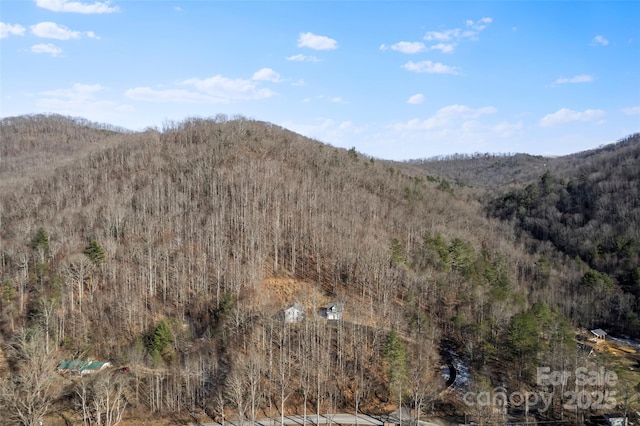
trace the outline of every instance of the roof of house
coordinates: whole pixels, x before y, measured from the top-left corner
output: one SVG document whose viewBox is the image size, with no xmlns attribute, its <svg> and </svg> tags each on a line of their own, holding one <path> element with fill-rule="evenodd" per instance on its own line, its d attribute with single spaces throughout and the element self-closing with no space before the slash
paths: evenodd
<svg viewBox="0 0 640 426">
<path fill-rule="evenodd" d="M 610 419 L 608 418 L 614 419 L 621 418 L 625 418 L 624 414 L 620 413 L 608 413 L 610 414 L 605 414 L 602 416 L 606 418 L 604 419 Z"/>
<path fill-rule="evenodd" d="M 299 303 L 295 302 L 294 302 L 285 309 L 286 310 L 294 309 L 303 312 L 304 310 L 304 309 Z"/>
<path fill-rule="evenodd" d="M 591 333 L 595 335 L 597 337 L 604 337 L 608 334 L 605 331 L 599 328 L 597 329 L 591 330 Z"/>
<path fill-rule="evenodd" d="M 59 370 L 67 370 L 90 371 L 95 371 L 99 370 L 104 367 L 111 364 L 107 361 L 97 361 L 75 360 L 65 360 L 60 363 L 57 368 Z"/>
<path fill-rule="evenodd" d="M 327 308 L 328 311 L 337 312 L 343 312 L 344 308 L 344 304 L 342 303 L 328 303 Z"/>
</svg>

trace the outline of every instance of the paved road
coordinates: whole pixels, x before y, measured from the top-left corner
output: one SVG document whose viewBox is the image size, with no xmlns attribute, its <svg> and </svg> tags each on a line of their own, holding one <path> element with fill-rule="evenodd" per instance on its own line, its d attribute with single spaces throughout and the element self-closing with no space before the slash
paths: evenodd
<svg viewBox="0 0 640 426">
<path fill-rule="evenodd" d="M 357 420 L 355 414 L 328 414 L 317 416 L 313 413 L 306 416 L 306 425 L 312 425 L 321 424 L 354 425 L 383 426 L 383 421 L 364 414 L 358 414 Z M 284 425 L 304 425 L 305 421 L 304 416 L 297 415 L 293 416 L 284 416 Z M 256 420 L 255 426 L 281 426 L 281 417 L 270 419 L 268 418 Z M 225 421 L 225 426 L 243 426 L 236 420 Z M 222 426 L 222 423 L 206 423 L 202 426 Z M 245 419 L 244 426 L 251 426 L 251 420 Z"/>
<path fill-rule="evenodd" d="M 326 414 L 318 416 L 314 414 L 307 415 L 305 424 L 304 416 L 284 416 L 284 423 L 281 423 L 281 417 L 270 419 L 268 418 L 256 420 L 255 425 L 252 425 L 250 420 L 245 419 L 242 425 L 237 420 L 225 421 L 224 426 L 272 426 L 293 425 L 324 425 L 328 424 L 343 425 L 383 426 L 385 424 L 395 424 L 399 423 L 399 419 L 391 416 L 387 417 L 374 417 L 363 414 L 358 414 L 357 417 L 353 414 Z M 221 423 L 213 422 L 203 424 L 200 426 L 223 426 Z M 421 426 L 438 426 L 434 423 L 421 421 Z"/>
</svg>

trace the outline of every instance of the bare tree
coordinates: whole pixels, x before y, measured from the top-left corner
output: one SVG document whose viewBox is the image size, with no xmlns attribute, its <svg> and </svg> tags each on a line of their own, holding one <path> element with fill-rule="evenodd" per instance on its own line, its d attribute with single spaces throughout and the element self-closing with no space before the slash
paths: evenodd
<svg viewBox="0 0 640 426">
<path fill-rule="evenodd" d="M 47 353 L 45 340 L 42 330 L 38 328 L 24 330 L 13 343 L 6 348 L 6 352 L 15 362 L 17 369 L 9 378 L 0 378 L 0 407 L 4 408 L 9 419 L 25 426 L 37 425 L 49 411 L 55 396 L 52 388 L 55 365 L 55 357 Z"/>
<path fill-rule="evenodd" d="M 298 384 L 303 396 L 303 424 L 306 424 L 307 420 L 307 405 L 311 388 L 313 384 L 312 369 L 311 363 L 314 357 L 312 353 L 313 347 L 312 340 L 315 336 L 311 333 L 314 328 L 312 328 L 312 321 L 309 320 L 304 322 L 299 339 L 298 351 L 296 357 L 297 358 L 296 362 L 298 369 Z"/>
<path fill-rule="evenodd" d="M 423 356 L 419 356 L 409 361 L 408 372 L 408 389 L 407 391 L 410 396 L 413 409 L 413 423 L 417 425 L 420 424 L 420 415 L 426 403 L 434 402 L 437 394 L 441 389 L 436 383 L 435 377 L 433 377 L 433 370 L 431 367 L 434 365 L 433 360 Z"/>
<path fill-rule="evenodd" d="M 238 367 L 233 369 L 226 385 L 227 396 L 230 401 L 237 410 L 238 421 L 241 426 L 244 424 L 246 411 L 248 402 L 246 385 L 244 371 L 242 371 L 242 367 Z"/>
<path fill-rule="evenodd" d="M 291 363 L 291 338 L 288 324 L 283 321 L 281 326 L 276 332 L 276 336 L 278 340 L 279 352 L 277 362 L 277 382 L 280 392 L 280 406 L 281 424 L 284 424 L 285 408 L 285 403 L 291 394 L 291 382 L 293 374 Z"/>
<path fill-rule="evenodd" d="M 252 424 L 255 424 L 257 414 L 256 412 L 262 401 L 262 379 L 264 366 L 263 363 L 263 359 L 255 352 L 251 352 L 248 356 L 248 358 L 246 362 L 245 373 L 248 390 Z"/>
<path fill-rule="evenodd" d="M 42 323 L 42 327 L 44 331 L 45 335 L 45 353 L 49 354 L 51 349 L 50 346 L 50 336 L 54 318 L 57 306 L 55 301 L 51 299 L 41 298 L 39 304 L 40 318 Z"/>
<path fill-rule="evenodd" d="M 76 395 L 78 396 L 84 425 L 94 426 L 114 426 L 121 422 L 125 411 L 128 404 L 125 393 L 126 387 L 128 383 L 126 376 L 118 372 L 108 372 L 102 373 L 98 372 L 95 376 L 83 377 L 79 382 L 76 388 Z"/>
<path fill-rule="evenodd" d="M 73 283 L 77 284 L 77 301 L 74 297 L 75 291 L 73 284 L 70 288 L 69 300 L 71 305 L 71 311 L 75 310 L 75 304 L 77 303 L 79 311 L 82 311 L 83 301 L 83 296 L 85 292 L 85 281 L 89 278 L 94 265 L 85 255 L 79 254 L 73 256 L 66 269 L 67 274 Z"/>
</svg>

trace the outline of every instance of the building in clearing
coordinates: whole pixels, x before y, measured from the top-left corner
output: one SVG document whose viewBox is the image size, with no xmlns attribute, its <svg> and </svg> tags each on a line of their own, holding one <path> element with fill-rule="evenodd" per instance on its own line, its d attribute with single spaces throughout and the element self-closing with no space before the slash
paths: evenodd
<svg viewBox="0 0 640 426">
<path fill-rule="evenodd" d="M 597 329 L 595 329 L 591 330 L 591 334 L 595 337 L 596 341 L 604 341 L 606 337 L 607 333 L 603 330 L 599 328 Z"/>
<path fill-rule="evenodd" d="M 56 371 L 62 374 L 67 374 L 75 376 L 83 376 L 101 371 L 110 367 L 111 363 L 107 361 L 96 361 L 74 360 L 64 360 L 57 366 Z"/>
<path fill-rule="evenodd" d="M 284 317 L 285 323 L 294 323 L 301 322 L 304 318 L 304 308 L 300 304 L 296 302 L 288 306 L 284 311 Z"/>
<path fill-rule="evenodd" d="M 341 320 L 343 315 L 344 308 L 344 304 L 342 303 L 328 303 L 326 313 L 327 320 Z"/>
</svg>

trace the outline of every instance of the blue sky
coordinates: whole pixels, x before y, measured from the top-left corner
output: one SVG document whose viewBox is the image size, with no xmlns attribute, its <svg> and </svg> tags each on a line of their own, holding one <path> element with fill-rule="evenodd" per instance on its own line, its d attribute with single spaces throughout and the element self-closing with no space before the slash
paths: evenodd
<svg viewBox="0 0 640 426">
<path fill-rule="evenodd" d="M 491 152 L 560 155 L 597 147 L 640 130 L 640 2 L 518 1 L 372 1 L 162 1 L 2 0 L 0 7 L 0 117 L 47 112 L 76 116 L 137 130 L 195 116 L 236 115 L 271 122 L 337 147 L 352 148 L 378 158 L 401 160 L 457 153 Z"/>
</svg>

